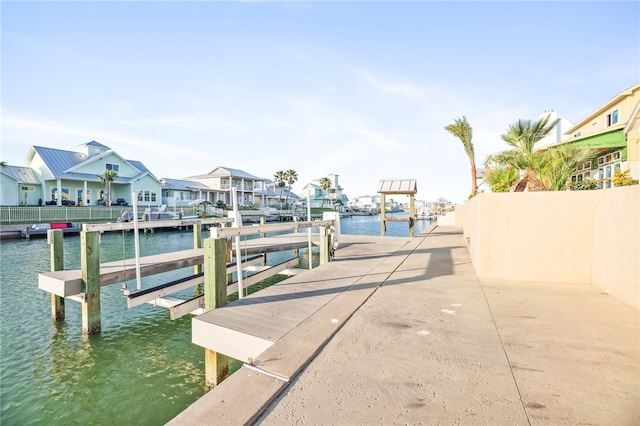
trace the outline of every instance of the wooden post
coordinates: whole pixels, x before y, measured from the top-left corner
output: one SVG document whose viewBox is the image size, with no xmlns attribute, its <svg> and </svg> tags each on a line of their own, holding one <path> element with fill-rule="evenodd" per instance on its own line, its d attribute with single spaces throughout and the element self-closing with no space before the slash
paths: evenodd
<svg viewBox="0 0 640 426">
<path fill-rule="evenodd" d="M 82 331 L 86 334 L 92 334 L 101 332 L 100 281 L 99 246 L 99 232 L 82 231 L 80 234 L 81 240 L 81 259 L 82 281 L 82 288 L 84 295 L 84 301 L 82 304 Z"/>
<path fill-rule="evenodd" d="M 47 235 L 48 241 L 51 247 L 50 253 L 51 272 L 65 269 L 64 268 L 63 230 L 59 229 L 47 230 Z M 65 298 L 51 293 L 51 300 L 52 318 L 54 321 L 63 320 L 65 317 Z"/>
<path fill-rule="evenodd" d="M 295 258 L 299 258 L 299 249 L 295 248 L 297 249 L 294 249 L 294 256 Z M 293 216 L 293 220 L 296 224 L 299 220 L 298 216 Z M 294 229 L 294 233 L 298 233 L 298 228 Z"/>
<path fill-rule="evenodd" d="M 202 224 L 193 224 L 193 237 L 194 249 L 203 248 L 202 239 Z M 202 295 L 203 286 L 199 284 L 194 288 L 194 295 L 198 296 Z M 203 264 L 199 264 L 194 266 L 194 275 L 202 273 L 203 269 Z"/>
<path fill-rule="evenodd" d="M 267 264 L 267 252 L 263 253 L 263 263 L 262 261 L 263 266 L 266 266 Z M 260 220 L 260 225 L 265 225 L 266 223 L 266 219 L 265 217 L 261 217 Z M 262 238 L 266 237 L 266 233 L 260 233 L 260 238 Z"/>
<path fill-rule="evenodd" d="M 414 193 L 409 195 L 410 199 L 410 208 L 409 227 L 410 237 L 415 237 L 415 224 L 416 218 L 415 201 L 415 197 Z"/>
<path fill-rule="evenodd" d="M 219 307 L 227 303 L 227 285 L 226 270 L 227 248 L 227 240 L 223 238 L 217 239 L 209 238 L 205 240 L 204 249 L 204 275 L 205 297 L 205 312 Z M 205 384 L 209 387 L 213 387 L 221 383 L 228 375 L 229 364 L 228 357 L 209 349 L 205 349 Z"/>
<path fill-rule="evenodd" d="M 320 232 L 320 257 L 319 262 L 321 265 L 330 262 L 329 240 L 329 236 L 328 227 L 323 226 L 319 228 Z"/>
<path fill-rule="evenodd" d="M 381 207 L 380 214 L 381 232 L 381 236 L 385 236 L 386 234 L 386 225 L 385 221 L 386 205 L 385 194 L 381 194 Z"/>
</svg>

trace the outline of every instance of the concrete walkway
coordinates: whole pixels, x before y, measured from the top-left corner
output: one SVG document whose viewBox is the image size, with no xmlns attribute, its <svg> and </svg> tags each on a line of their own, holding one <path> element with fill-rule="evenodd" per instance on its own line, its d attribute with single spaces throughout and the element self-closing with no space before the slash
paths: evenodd
<svg viewBox="0 0 640 426">
<path fill-rule="evenodd" d="M 554 285 L 534 283 L 480 282 L 475 275 L 460 229 L 438 226 L 433 233 L 414 238 L 402 246 L 403 260 L 353 313 L 350 317 L 289 382 L 244 367 L 172 421 L 171 425 L 236 424 L 287 425 L 292 424 L 362 425 L 412 424 L 416 425 L 483 424 L 500 425 L 559 424 L 638 425 L 640 420 L 640 317 L 637 311 L 587 285 Z M 280 364 L 296 358 L 296 344 L 289 344 L 279 349 Z M 312 339 L 313 327 L 309 324 L 306 331 Z M 306 337 L 303 332 L 297 339 L 302 343 Z"/>
</svg>

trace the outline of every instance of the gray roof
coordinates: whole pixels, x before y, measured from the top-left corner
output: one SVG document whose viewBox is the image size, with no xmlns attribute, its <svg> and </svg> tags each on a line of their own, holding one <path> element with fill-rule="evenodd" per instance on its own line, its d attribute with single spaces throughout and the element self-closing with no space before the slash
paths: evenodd
<svg viewBox="0 0 640 426">
<path fill-rule="evenodd" d="M 108 150 L 110 150 L 110 148 L 109 147 L 98 142 L 94 140 L 80 146 L 90 146 Z"/>
<path fill-rule="evenodd" d="M 384 179 L 379 181 L 378 193 L 389 194 L 417 194 L 417 184 L 415 179 Z"/>
<path fill-rule="evenodd" d="M 41 185 L 33 169 L 29 167 L 14 166 L 10 166 L 0 166 L 0 172 L 15 179 L 19 183 L 24 184 L 28 184 Z"/>
<path fill-rule="evenodd" d="M 67 170 L 92 158 L 83 153 L 37 146 L 32 147 L 42 159 L 53 175 L 57 178 L 76 180 L 97 181 L 101 180 L 97 174 L 73 172 L 67 172 Z M 124 160 L 140 171 L 138 175 L 131 177 L 116 176 L 114 183 L 128 183 L 137 179 L 146 174 L 148 174 L 155 178 L 155 177 L 141 162 L 133 160 Z M 94 141 L 96 145 L 105 146 Z"/>
<path fill-rule="evenodd" d="M 233 177 L 244 178 L 256 180 L 264 180 L 263 178 L 257 177 L 246 172 L 242 170 L 238 169 L 231 168 L 219 166 L 213 170 L 207 175 L 229 175 Z M 221 173 L 217 170 L 221 170 L 228 173 Z"/>
<path fill-rule="evenodd" d="M 173 179 L 167 178 L 163 178 L 164 182 L 163 187 L 169 189 L 190 191 L 197 190 L 212 190 L 202 183 L 188 180 Z"/>
</svg>

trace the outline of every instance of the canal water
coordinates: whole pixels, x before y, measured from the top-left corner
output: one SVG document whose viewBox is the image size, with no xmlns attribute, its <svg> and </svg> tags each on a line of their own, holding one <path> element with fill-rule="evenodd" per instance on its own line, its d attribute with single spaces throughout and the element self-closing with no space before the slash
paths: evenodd
<svg viewBox="0 0 640 426">
<path fill-rule="evenodd" d="M 204 394 L 204 349 L 191 343 L 191 316 L 171 321 L 168 310 L 148 305 L 128 309 L 119 285 L 106 286 L 101 289 L 102 333 L 88 337 L 82 335 L 80 303 L 66 300 L 66 320 L 56 323 L 51 320 L 50 294 L 38 289 L 38 273 L 50 270 L 50 249 L 45 238 L 28 240 L 5 240 L 0 243 L 0 422 L 3 426 L 44 425 L 112 425 L 116 424 L 163 425 Z M 140 256 L 193 248 L 193 234 L 189 230 L 140 234 Z M 134 235 L 130 233 L 107 233 L 102 236 L 100 248 L 100 262 L 114 261 L 134 257 Z M 355 216 L 341 219 L 341 233 L 359 235 L 380 235 L 380 216 Z M 65 268 L 77 268 L 80 264 L 80 237 L 67 235 L 64 240 Z M 142 279 L 143 288 L 191 275 L 192 267 Z M 386 234 L 392 236 L 409 236 L 408 225 L 404 223 L 390 223 Z M 293 251 L 269 255 L 269 265 L 293 257 Z M 417 221 L 416 235 L 431 222 Z M 190 290 L 185 290 L 181 296 L 190 297 Z M 130 288 L 135 288 L 135 281 L 127 283 Z M 231 369 L 240 367 L 238 362 Z"/>
</svg>

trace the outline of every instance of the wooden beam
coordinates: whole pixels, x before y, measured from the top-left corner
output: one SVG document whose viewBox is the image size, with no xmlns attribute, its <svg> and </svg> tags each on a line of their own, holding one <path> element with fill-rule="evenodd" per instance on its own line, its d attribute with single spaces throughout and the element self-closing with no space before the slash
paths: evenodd
<svg viewBox="0 0 640 426">
<path fill-rule="evenodd" d="M 244 283 L 247 288 L 260 282 L 274 275 L 288 271 L 299 263 L 299 258 L 293 258 L 289 260 L 269 267 L 266 267 L 262 270 L 245 278 Z M 174 306 L 170 307 L 170 315 L 172 320 L 177 319 L 194 311 L 204 307 L 204 296 L 199 296 L 183 302 Z M 237 292 L 237 282 L 227 285 L 227 296 Z"/>
<path fill-rule="evenodd" d="M 81 259 L 82 281 L 82 293 L 84 293 L 84 301 L 82 304 L 82 330 L 84 334 L 92 334 L 101 332 L 100 280 L 99 245 L 99 232 L 92 232 L 83 231 L 80 233 L 81 241 Z"/>
<path fill-rule="evenodd" d="M 258 225 L 238 227 L 211 228 L 211 238 L 227 238 L 231 237 L 253 235 L 270 232 L 278 232 L 292 230 L 303 229 L 315 227 L 328 226 L 334 223 L 332 220 L 320 220 L 316 221 L 294 222 L 272 224 Z"/>
<path fill-rule="evenodd" d="M 58 271 L 64 269 L 64 258 L 63 235 L 63 231 L 60 229 L 51 229 L 47 231 L 47 236 L 50 247 L 50 255 L 51 271 Z M 54 321 L 63 320 L 65 317 L 65 304 L 64 297 L 51 293 L 51 302 L 52 318 Z"/>
<path fill-rule="evenodd" d="M 228 299 L 227 294 L 226 276 L 227 242 L 226 238 L 210 238 L 205 241 L 204 254 L 204 276 L 205 298 L 205 312 L 222 306 L 226 304 Z M 225 355 L 216 352 L 209 349 L 205 349 L 205 385 L 212 387 L 218 385 L 227 377 L 229 368 L 228 359 Z"/>
<path fill-rule="evenodd" d="M 182 290 L 200 285 L 204 282 L 204 273 L 201 273 L 179 279 L 163 284 L 144 289 L 133 291 L 125 290 L 124 295 L 127 299 L 127 304 L 129 309 L 169 295 Z M 261 255 L 255 255 L 243 259 L 241 266 L 252 266 L 261 263 Z M 233 273 L 236 269 L 236 262 L 227 263 L 227 273 Z"/>
</svg>

